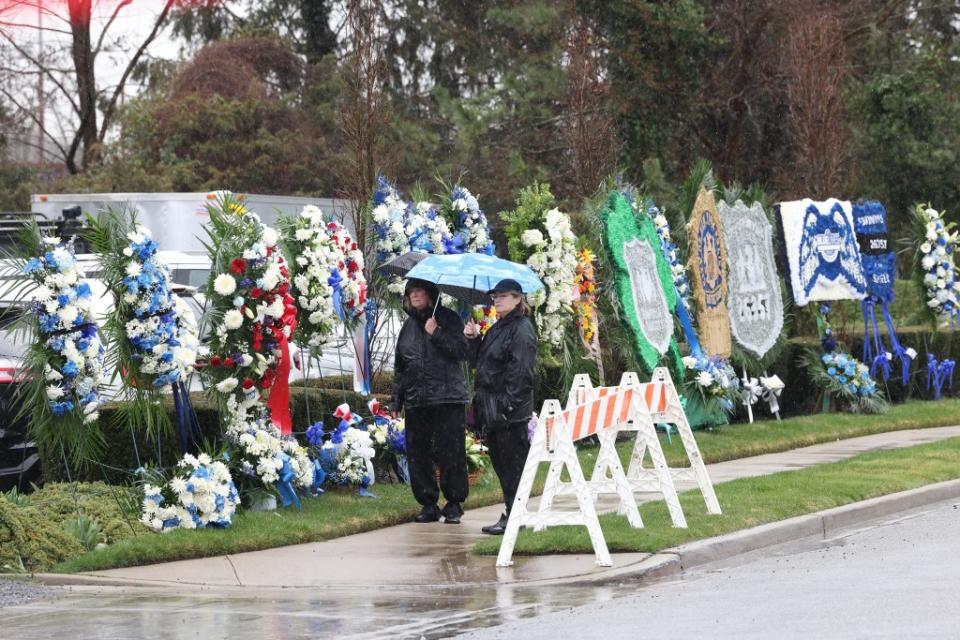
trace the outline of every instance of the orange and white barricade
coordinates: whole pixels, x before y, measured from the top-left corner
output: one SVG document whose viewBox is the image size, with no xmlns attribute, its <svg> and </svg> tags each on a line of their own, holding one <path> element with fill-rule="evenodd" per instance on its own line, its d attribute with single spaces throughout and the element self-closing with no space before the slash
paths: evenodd
<svg viewBox="0 0 960 640">
<path fill-rule="evenodd" d="M 640 391 L 653 424 L 667 424 L 675 427 L 683 444 L 690 466 L 669 469 L 674 480 L 695 482 L 704 498 L 708 513 L 716 515 L 722 512 L 691 428 L 687 419 L 674 384 L 667 369 L 662 367 L 654 370 L 649 383 L 639 383 L 636 374 L 631 372 L 624 373 L 619 386 L 594 389 L 587 374 L 576 375 L 569 395 L 579 401 L 591 397 L 597 397 L 612 390 L 627 386 L 637 387 Z M 638 432 L 626 475 L 633 491 L 657 491 L 658 475 L 654 450 L 650 452 L 654 463 L 654 469 L 644 468 L 644 456 L 650 445 L 649 437 L 641 438 Z M 620 429 L 627 430 L 635 429 L 634 424 Z"/>
<path fill-rule="evenodd" d="M 696 483 L 704 499 L 708 513 L 715 515 L 721 514 L 721 509 L 691 428 L 684 411 L 674 384 L 667 369 L 662 367 L 654 369 L 650 382 L 641 385 L 654 424 L 667 424 L 675 427 L 684 447 L 690 466 L 670 468 L 673 479 Z M 646 448 L 646 443 L 638 438 L 635 442 L 627 472 L 627 477 L 636 491 L 650 491 L 650 486 L 655 485 L 657 476 L 656 470 L 643 467 Z"/>
<path fill-rule="evenodd" d="M 514 547 L 521 526 L 530 526 L 538 530 L 551 526 L 564 525 L 581 525 L 586 527 L 596 555 L 596 563 L 601 566 L 612 566 L 612 561 L 597 516 L 595 505 L 578 460 L 570 425 L 568 413 L 563 411 L 558 400 L 546 400 L 543 406 L 530 444 L 530 448 L 519 483 L 497 559 L 497 567 L 511 566 Z M 527 509 L 538 468 L 541 463 L 550 463 L 550 473 L 559 474 L 565 466 L 571 479 L 570 484 L 577 499 L 578 511 L 563 511 L 543 510 L 532 512 Z"/>
<path fill-rule="evenodd" d="M 654 466 L 652 479 L 649 483 L 653 488 L 648 489 L 662 494 L 675 527 L 686 528 L 687 524 L 677 494 L 675 486 L 648 409 L 650 401 L 645 394 L 647 390 L 639 382 L 635 373 L 629 372 L 623 374 L 620 386 L 594 388 L 587 374 L 579 374 L 575 377 L 567 403 L 567 409 L 574 417 L 572 421 L 573 440 L 578 440 L 596 434 L 600 445 L 592 474 L 587 484 L 594 499 L 603 494 L 616 494 L 619 498 L 618 513 L 626 516 L 631 526 L 638 528 L 643 526 L 634 495 L 634 488 L 623 468 L 615 446 L 618 433 L 622 431 L 636 431 L 636 442 L 644 442 L 644 451 L 649 450 Z M 595 419 L 589 409 L 607 402 L 625 391 L 630 391 L 631 410 L 623 413 L 617 423 L 601 428 L 602 422 Z M 541 502 L 541 509 L 551 509 L 555 495 L 569 495 L 572 491 L 572 485 L 560 481 L 560 475 L 552 467 L 547 477 Z"/>
</svg>

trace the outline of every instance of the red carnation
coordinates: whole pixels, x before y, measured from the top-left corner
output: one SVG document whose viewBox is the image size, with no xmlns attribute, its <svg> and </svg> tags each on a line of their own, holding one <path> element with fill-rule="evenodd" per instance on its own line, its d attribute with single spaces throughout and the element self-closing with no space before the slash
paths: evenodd
<svg viewBox="0 0 960 640">
<path fill-rule="evenodd" d="M 222 362 L 221 358 L 218 356 L 212 356 L 209 362 L 211 366 L 220 366 Z"/>
<path fill-rule="evenodd" d="M 226 367 L 232 367 L 234 366 L 234 362 L 233 358 L 228 356 L 225 360 L 224 363 Z"/>
<path fill-rule="evenodd" d="M 267 256 L 271 256 L 273 252 L 273 248 L 271 247 L 267 247 L 266 250 L 266 254 Z"/>
<path fill-rule="evenodd" d="M 274 379 L 274 371 L 271 369 L 267 369 L 260 381 L 260 385 L 262 389 L 268 389 L 272 386 Z"/>
<path fill-rule="evenodd" d="M 250 291 L 250 295 L 254 298 L 256 299 L 260 297 L 263 293 L 261 289 L 257 287 L 253 287 Z"/>
<path fill-rule="evenodd" d="M 351 250 L 355 252 L 358 248 L 358 246 L 356 242 L 352 242 L 351 246 Z"/>
<path fill-rule="evenodd" d="M 254 381 L 250 378 L 245 378 L 242 384 L 243 388 L 248 390 L 254 386 Z"/>
<path fill-rule="evenodd" d="M 353 261 L 352 260 L 349 264 L 348 269 L 349 272 L 354 272 L 358 270 L 359 268 L 357 263 Z"/>
<path fill-rule="evenodd" d="M 237 258 L 231 262 L 230 269 L 233 273 L 240 274 L 244 273 L 247 267 L 247 262 L 241 258 Z"/>
</svg>

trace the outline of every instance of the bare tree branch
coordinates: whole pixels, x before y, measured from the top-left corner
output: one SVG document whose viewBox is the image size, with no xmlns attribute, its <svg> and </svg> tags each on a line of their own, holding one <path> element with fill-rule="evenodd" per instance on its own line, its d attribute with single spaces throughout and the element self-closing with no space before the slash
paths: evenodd
<svg viewBox="0 0 960 640">
<path fill-rule="evenodd" d="M 70 103 L 76 113 L 80 115 L 80 109 L 73 97 L 73 91 L 69 91 L 50 71 L 40 60 L 32 56 L 5 33 L 0 32 L 0 34 L 17 52 L 48 77 Z"/>
<path fill-rule="evenodd" d="M 117 5 L 101 32 L 96 45 L 93 50 L 92 54 L 95 59 L 102 49 L 103 42 L 105 37 L 113 23 L 122 9 L 132 3 L 132 0 L 121 0 Z"/>
<path fill-rule="evenodd" d="M 104 112 L 101 128 L 97 139 L 102 142 L 109 126 L 112 122 L 118 100 L 124 89 L 127 79 L 148 47 L 158 35 L 170 12 L 175 0 L 166 0 L 163 8 L 158 16 L 150 33 L 140 46 L 128 63 Z"/>
<path fill-rule="evenodd" d="M 45 136 L 64 154 L 64 158 L 66 158 L 66 152 L 59 140 L 52 135 L 43 124 L 39 118 L 32 110 L 28 109 L 18 101 L 16 97 L 4 88 L 0 86 L 0 92 L 21 112 L 32 121 Z"/>
<path fill-rule="evenodd" d="M 12 22 L 0 20 L 0 26 L 4 26 L 14 28 L 23 28 L 32 29 L 35 31 L 45 31 L 67 35 L 71 35 L 71 32 L 66 30 L 49 27 L 41 27 L 36 24 Z"/>
</svg>

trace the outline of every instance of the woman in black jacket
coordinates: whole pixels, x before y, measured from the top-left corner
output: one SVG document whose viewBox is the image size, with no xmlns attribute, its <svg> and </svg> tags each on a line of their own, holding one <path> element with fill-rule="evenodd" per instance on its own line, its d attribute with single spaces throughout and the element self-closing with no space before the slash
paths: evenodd
<svg viewBox="0 0 960 640">
<path fill-rule="evenodd" d="M 464 329 L 464 333 L 470 340 L 470 359 L 476 366 L 476 379 L 474 405 L 477 423 L 482 425 L 492 462 L 503 492 L 506 510 L 496 524 L 481 528 L 484 533 L 498 536 L 504 532 L 529 449 L 528 425 L 533 409 L 533 377 L 537 351 L 537 342 L 535 330 L 529 317 L 530 309 L 523 296 L 522 288 L 515 280 L 505 279 L 489 292 L 493 299 L 497 313 L 497 321 L 481 339 L 477 325 L 471 321 Z"/>
<path fill-rule="evenodd" d="M 408 467 L 414 497 L 423 507 L 415 518 L 416 522 L 437 522 L 443 515 L 445 523 L 458 524 L 463 513 L 462 504 L 468 496 L 467 463 L 465 449 L 465 406 L 468 400 L 463 363 L 467 355 L 463 324 L 458 314 L 437 304 L 439 293 L 435 283 L 411 278 L 407 283 L 404 298 L 404 307 L 408 316 L 401 329 L 396 344 L 393 393 L 393 409 L 397 412 L 405 410 L 406 425 L 405 432 Z M 437 508 L 440 488 L 446 500 L 443 510 Z M 438 490 L 435 473 L 435 462 L 440 471 L 440 486 Z"/>
</svg>

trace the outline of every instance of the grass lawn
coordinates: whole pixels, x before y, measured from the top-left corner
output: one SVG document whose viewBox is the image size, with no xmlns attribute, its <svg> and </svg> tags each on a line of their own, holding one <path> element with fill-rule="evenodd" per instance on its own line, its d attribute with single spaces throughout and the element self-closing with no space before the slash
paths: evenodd
<svg viewBox="0 0 960 640">
<path fill-rule="evenodd" d="M 781 422 L 770 420 L 748 424 L 725 425 L 712 430 L 696 432 L 697 442 L 705 462 L 712 463 L 769 453 L 779 452 L 820 443 L 891 431 L 954 425 L 960 424 L 960 399 L 945 399 L 938 401 L 914 400 L 894 406 L 885 414 L 875 415 L 838 413 L 809 415 L 785 419 Z M 674 435 L 672 444 L 668 444 L 665 436 L 660 437 L 670 466 L 686 466 L 686 458 L 679 438 Z M 629 444 L 621 443 L 619 447 L 624 462 L 629 455 Z"/>
<path fill-rule="evenodd" d="M 380 497 L 376 500 L 357 498 L 352 491 L 332 490 L 318 498 L 306 498 L 300 514 L 291 508 L 272 512 L 244 513 L 236 517 L 232 526 L 226 530 L 175 531 L 161 535 L 147 533 L 63 562 L 53 570 L 60 572 L 81 572 L 235 553 L 324 540 L 408 522 L 419 510 L 408 487 L 401 485 L 375 485 L 373 491 Z M 894 430 L 960 424 L 960 400 L 950 399 L 937 402 L 914 401 L 893 407 L 886 415 L 821 414 L 788 419 L 781 422 L 771 421 L 723 426 L 710 431 L 697 431 L 697 440 L 707 463 L 785 450 L 817 443 Z M 472 490 L 466 508 L 495 504 L 502 499 L 494 473 L 487 471 Z M 673 466 L 684 466 L 686 461 L 678 436 L 670 444 L 661 436 L 668 459 Z M 597 448 L 582 447 L 579 454 L 585 473 L 590 474 Z M 624 461 L 629 457 L 631 442 L 621 442 L 618 448 Z M 541 491 L 546 469 L 544 465 L 534 491 Z M 696 504 L 684 510 L 689 514 L 698 513 L 703 503 Z M 700 530 L 691 523 L 691 530 Z"/>
<path fill-rule="evenodd" d="M 673 529 L 665 504 L 661 501 L 642 504 L 640 509 L 645 529 L 631 529 L 624 517 L 612 513 L 601 516 L 600 521 L 610 552 L 655 552 L 693 540 L 711 537 L 871 498 L 960 477 L 960 437 L 943 441 L 890 451 L 870 452 L 842 461 L 773 475 L 742 479 L 716 485 L 716 492 L 724 515 L 708 516 L 698 490 L 681 494 L 681 503 L 688 522 L 688 529 Z M 517 555 L 568 553 L 593 553 L 585 527 L 559 526 L 537 533 L 521 530 L 515 549 Z M 475 545 L 476 553 L 494 555 L 499 551 L 500 539 L 488 539 Z"/>
</svg>

